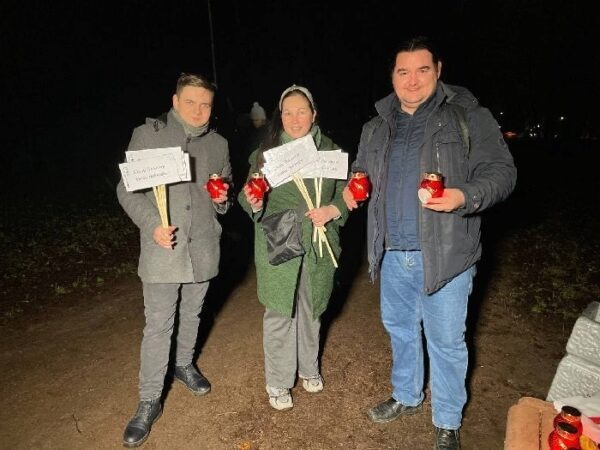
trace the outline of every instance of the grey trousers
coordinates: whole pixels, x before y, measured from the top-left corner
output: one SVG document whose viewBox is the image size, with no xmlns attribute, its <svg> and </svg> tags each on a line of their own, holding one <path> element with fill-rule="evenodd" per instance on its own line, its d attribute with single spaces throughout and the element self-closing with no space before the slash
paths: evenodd
<svg viewBox="0 0 600 450">
<path fill-rule="evenodd" d="M 210 282 L 181 284 L 175 283 L 164 284 L 160 283 L 143 283 L 144 305 L 144 311 L 146 320 L 141 347 L 141 362 L 139 376 L 139 384 L 140 400 L 151 400 L 161 396 L 168 364 L 175 316 L 179 299 L 178 331 L 176 342 L 176 365 L 183 366 L 191 364 L 194 353 L 200 319 L 199 317 Z"/>
<path fill-rule="evenodd" d="M 290 388 L 294 386 L 296 378 L 296 370 L 301 377 L 308 378 L 319 374 L 318 360 L 320 333 L 320 317 L 313 321 L 309 279 L 303 264 L 295 301 L 295 312 L 292 318 L 287 317 L 266 308 L 263 319 L 263 344 L 265 359 L 265 370 L 266 384 L 271 387 Z"/>
</svg>

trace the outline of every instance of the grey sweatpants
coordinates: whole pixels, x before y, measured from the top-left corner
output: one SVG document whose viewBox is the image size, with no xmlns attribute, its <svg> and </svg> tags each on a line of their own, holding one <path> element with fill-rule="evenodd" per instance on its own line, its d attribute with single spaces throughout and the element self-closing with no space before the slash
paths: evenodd
<svg viewBox="0 0 600 450">
<path fill-rule="evenodd" d="M 303 265 L 296 295 L 294 316 L 290 318 L 272 310 L 266 309 L 263 319 L 263 344 L 265 359 L 265 370 L 266 384 L 271 387 L 292 388 L 295 383 L 297 370 L 300 377 L 309 378 L 319 374 L 318 360 L 321 318 L 313 319 L 312 314 L 312 303 L 310 293 L 310 286 L 307 272 Z"/>
<path fill-rule="evenodd" d="M 178 330 L 176 342 L 176 366 L 183 366 L 191 364 L 196 343 L 200 319 L 199 317 L 210 282 L 181 284 L 177 283 L 144 283 L 143 288 L 146 324 L 143 333 L 141 348 L 141 362 L 139 376 L 139 384 L 140 400 L 151 400 L 161 396 L 169 360 L 169 355 L 175 316 L 179 298 Z"/>
</svg>

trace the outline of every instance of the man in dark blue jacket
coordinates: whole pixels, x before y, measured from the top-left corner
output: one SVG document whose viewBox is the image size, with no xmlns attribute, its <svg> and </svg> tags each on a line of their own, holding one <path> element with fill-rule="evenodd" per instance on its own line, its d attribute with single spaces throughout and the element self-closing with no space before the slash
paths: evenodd
<svg viewBox="0 0 600 450">
<path fill-rule="evenodd" d="M 432 417 L 436 435 L 434 449 L 460 449 L 459 430 L 467 397 L 465 382 L 468 358 L 465 336 L 467 307 L 477 260 L 481 257 L 480 232 L 480 212 L 509 196 L 515 186 L 516 172 L 513 160 L 492 114 L 480 105 L 468 90 L 439 82 L 442 64 L 428 39 L 419 36 L 403 43 L 397 50 L 391 76 L 394 92 L 376 103 L 378 115 L 363 127 L 357 158 L 351 170 L 367 172 L 374 184 L 369 202 L 367 227 L 369 270 L 373 281 L 381 271 L 381 311 L 383 323 L 391 339 L 393 357 L 391 397 L 369 410 L 368 415 L 375 423 L 389 422 L 403 415 L 415 414 L 421 410 L 423 400 L 424 356 L 421 328 L 425 334 L 429 358 Z M 445 189 L 441 197 L 420 201 L 417 193 L 422 174 L 428 172 L 442 173 Z M 359 206 L 346 187 L 344 198 L 349 209 Z"/>
</svg>

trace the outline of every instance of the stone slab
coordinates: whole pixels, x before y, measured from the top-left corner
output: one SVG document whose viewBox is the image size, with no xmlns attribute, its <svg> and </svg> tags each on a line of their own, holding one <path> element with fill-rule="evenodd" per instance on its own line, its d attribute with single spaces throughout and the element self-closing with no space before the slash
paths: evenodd
<svg viewBox="0 0 600 450">
<path fill-rule="evenodd" d="M 575 396 L 589 396 L 596 393 L 600 384 L 600 367 L 574 355 L 567 354 L 560 362 L 555 375 L 546 400 L 552 402 L 552 401 Z"/>
<path fill-rule="evenodd" d="M 590 319 L 583 314 L 576 321 L 566 346 L 567 353 L 581 358 L 597 366 L 600 366 L 600 323 Z"/>
</svg>

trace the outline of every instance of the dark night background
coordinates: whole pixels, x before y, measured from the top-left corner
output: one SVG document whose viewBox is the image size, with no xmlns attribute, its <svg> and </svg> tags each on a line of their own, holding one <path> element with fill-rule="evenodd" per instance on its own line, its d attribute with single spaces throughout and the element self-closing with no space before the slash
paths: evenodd
<svg viewBox="0 0 600 450">
<path fill-rule="evenodd" d="M 59 1 L 0 1 L 1 150 L 0 155 L 0 372 L 4 381 L 0 396 L 8 407 L 0 411 L 0 442 L 8 441 L 7 448 L 107 448 L 118 445 L 122 428 L 133 409 L 137 363 L 135 343 L 143 327 L 141 289 L 136 274 L 140 233 L 116 201 L 115 186 L 133 128 L 168 110 L 180 72 L 202 72 L 218 83 L 213 123 L 227 140 L 240 177 L 243 132 L 237 120 L 258 100 L 270 113 L 282 91 L 293 83 L 306 84 L 317 100 L 321 127 L 353 158 L 362 126 L 374 113 L 373 103 L 392 91 L 388 67 L 396 43 L 416 34 L 430 35 L 440 44 L 443 63 L 442 80 L 469 88 L 500 122 L 502 131 L 517 133 L 507 141 L 519 172 L 516 188 L 508 200 L 483 213 L 483 253 L 468 314 L 468 343 L 472 350 L 464 448 L 497 448 L 503 437 L 506 412 L 522 396 L 544 398 L 574 322 L 590 301 L 600 300 L 600 193 L 599 21 L 591 2 L 567 0 L 531 0 L 363 1 L 354 6 L 347 1 L 211 0 L 214 52 L 211 43 L 208 1 Z M 306 398 L 299 397 L 300 415 L 269 416 L 260 375 L 262 358 L 249 356 L 259 349 L 260 310 L 252 268 L 252 223 L 237 204 L 222 219 L 221 268 L 202 313 L 201 343 L 214 339 L 204 355 L 202 370 L 219 375 L 222 388 L 213 390 L 208 409 L 189 399 L 169 411 L 187 411 L 167 418 L 152 433 L 150 446 L 184 448 L 202 442 L 250 443 L 256 448 L 332 448 L 336 447 L 381 448 L 432 437 L 429 413 L 397 427 L 374 427 L 365 421 L 363 408 L 380 400 L 388 375 L 389 342 L 378 318 L 377 290 L 367 286 L 365 239 L 366 207 L 353 212 L 342 232 L 342 252 L 334 293 L 322 323 L 330 386 L 311 411 L 320 420 L 303 420 Z M 176 389 L 170 404 L 180 402 Z"/>
<path fill-rule="evenodd" d="M 304 84 L 312 90 L 320 109 L 321 125 L 351 154 L 355 152 L 361 125 L 373 114 L 373 102 L 391 91 L 388 73 L 389 56 L 399 40 L 419 33 L 434 37 L 442 49 L 444 81 L 468 87 L 496 116 L 505 131 L 521 132 L 540 123 L 545 138 L 558 140 L 597 136 L 599 91 L 598 84 L 597 17 L 584 2 L 530 0 L 425 2 L 420 6 L 405 2 L 360 2 L 355 7 L 340 1 L 305 2 L 213 0 L 211 4 L 218 95 L 214 114 L 219 131 L 230 140 L 231 152 L 236 152 L 236 117 L 247 112 L 256 99 L 270 112 L 282 90 L 294 82 Z M 3 89 L 3 147 L 1 159 L 5 184 L 38 181 L 58 187 L 66 169 L 72 187 L 79 173 L 87 185 L 109 186 L 118 176 L 117 163 L 121 161 L 132 129 L 148 117 L 155 117 L 168 109 L 179 72 L 201 72 L 214 79 L 207 0 L 171 2 L 126 1 L 120 5 L 104 2 L 17 2 L 1 6 Z"/>
</svg>

